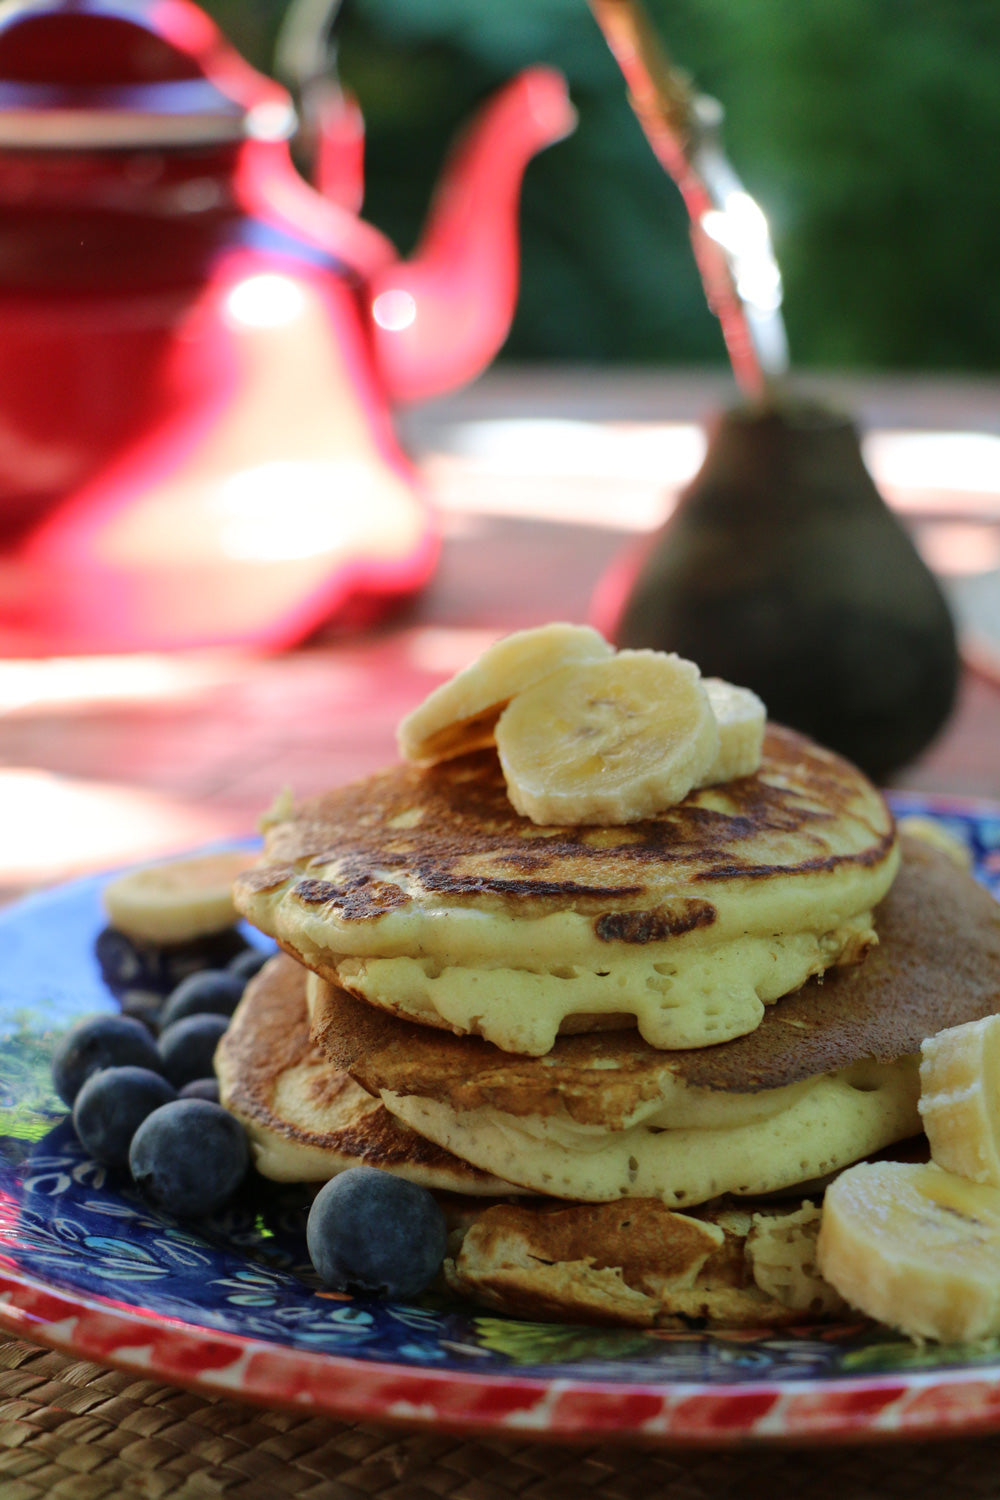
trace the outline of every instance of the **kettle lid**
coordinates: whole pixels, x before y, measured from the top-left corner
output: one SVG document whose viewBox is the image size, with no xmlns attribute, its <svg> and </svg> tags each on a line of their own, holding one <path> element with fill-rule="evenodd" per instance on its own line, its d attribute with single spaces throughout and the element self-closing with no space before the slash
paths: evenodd
<svg viewBox="0 0 1000 1500">
<path fill-rule="evenodd" d="M 65 150 L 196 146 L 238 141 L 247 138 L 278 140 L 291 136 L 297 121 L 289 94 L 278 84 L 256 71 L 229 45 L 210 18 L 189 0 L 4 0 L 0 5 L 0 148 Z"/>
</svg>

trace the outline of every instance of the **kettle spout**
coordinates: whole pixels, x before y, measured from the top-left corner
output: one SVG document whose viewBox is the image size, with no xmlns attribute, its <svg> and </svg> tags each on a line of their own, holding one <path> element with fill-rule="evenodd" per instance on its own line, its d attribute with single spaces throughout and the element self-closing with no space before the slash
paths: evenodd
<svg viewBox="0 0 1000 1500">
<path fill-rule="evenodd" d="M 390 400 L 411 403 L 432 397 L 468 381 L 486 367 L 505 340 L 515 308 L 519 279 L 518 208 L 523 172 L 534 153 L 571 132 L 577 119 L 562 74 L 540 65 L 525 70 L 488 100 L 448 163 L 432 204 L 428 223 L 411 260 L 388 263 L 369 284 L 375 353 Z"/>
</svg>

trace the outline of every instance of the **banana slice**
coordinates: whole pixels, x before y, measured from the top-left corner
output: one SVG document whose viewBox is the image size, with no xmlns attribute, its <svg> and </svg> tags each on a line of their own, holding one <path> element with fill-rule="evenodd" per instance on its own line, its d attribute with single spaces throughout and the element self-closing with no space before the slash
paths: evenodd
<svg viewBox="0 0 1000 1500">
<path fill-rule="evenodd" d="M 514 633 L 495 642 L 475 661 L 433 692 L 398 725 L 397 740 L 401 756 L 425 764 L 447 759 L 494 743 L 494 727 L 501 713 L 516 693 L 528 688 L 566 663 L 611 657 L 614 648 L 593 628 L 557 622 Z"/>
<path fill-rule="evenodd" d="M 720 678 L 704 678 L 703 684 L 718 725 L 719 735 L 719 751 L 715 762 L 698 785 L 708 786 L 751 774 L 760 767 L 767 711 L 760 698 L 749 689 L 733 685 Z"/>
<path fill-rule="evenodd" d="M 933 1160 L 942 1168 L 978 1183 L 987 1183 L 1000 1188 L 1000 1015 L 993 1015 L 941 1031 L 923 1043 L 920 1069 L 921 1091 L 919 1107 Z"/>
<path fill-rule="evenodd" d="M 290 820 L 294 814 L 295 800 L 292 788 L 289 784 L 284 784 L 276 794 L 271 805 L 258 819 L 258 832 L 264 836 L 271 828 Z"/>
<path fill-rule="evenodd" d="M 862 1163 L 842 1172 L 826 1190 L 816 1258 L 821 1274 L 848 1302 L 868 1315 L 911 1336 L 946 1341 L 971 1341 L 1000 1333 L 1000 1189 L 967 1181 L 931 1163 Z"/>
<path fill-rule="evenodd" d="M 916 838 L 946 854 L 960 869 L 971 870 L 973 863 L 972 850 L 958 834 L 932 819 L 917 814 L 903 815 L 897 819 L 898 831 Z"/>
<path fill-rule="evenodd" d="M 232 897 L 232 882 L 253 860 L 246 851 L 224 851 L 159 862 L 126 873 L 109 883 L 103 890 L 104 907 L 111 925 L 136 939 L 161 944 L 179 943 L 226 929 L 238 920 Z"/>
<path fill-rule="evenodd" d="M 544 825 L 619 824 L 640 820 L 680 801 L 701 779 L 718 756 L 719 732 L 697 666 L 675 655 L 642 650 L 623 651 L 606 659 L 569 664 L 513 698 L 496 724 L 496 742 L 511 802 L 520 814 Z"/>
</svg>

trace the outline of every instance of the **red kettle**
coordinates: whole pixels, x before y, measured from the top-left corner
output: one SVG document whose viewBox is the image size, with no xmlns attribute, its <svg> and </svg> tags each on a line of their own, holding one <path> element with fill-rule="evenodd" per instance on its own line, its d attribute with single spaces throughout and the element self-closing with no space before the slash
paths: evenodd
<svg viewBox="0 0 1000 1500">
<path fill-rule="evenodd" d="M 298 175 L 288 147 L 297 119 L 287 91 L 246 64 L 190 0 L 6 0 L 0 17 L 0 653 L 26 656 L 245 643 L 280 649 L 325 623 L 345 627 L 367 622 L 426 582 L 437 556 L 437 531 L 417 473 L 396 441 L 391 406 L 447 391 L 485 368 L 505 338 L 518 291 L 517 209 L 522 172 L 532 153 L 571 130 L 574 117 L 561 74 L 529 68 L 489 100 L 449 163 L 421 243 L 405 263 L 382 234 L 358 218 L 347 192 L 325 197 Z M 327 151 L 325 176 L 333 184 L 357 168 L 338 172 Z"/>
</svg>

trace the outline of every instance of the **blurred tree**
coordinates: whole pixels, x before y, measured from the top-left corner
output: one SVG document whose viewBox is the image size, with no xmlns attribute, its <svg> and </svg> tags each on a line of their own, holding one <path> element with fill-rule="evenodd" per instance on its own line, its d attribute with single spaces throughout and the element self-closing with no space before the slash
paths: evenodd
<svg viewBox="0 0 1000 1500">
<path fill-rule="evenodd" d="M 992 282 L 1000 261 L 1000 210 L 992 188 L 999 116 L 994 63 L 1000 52 L 1000 6 L 992 0 L 741 0 L 646 0 L 671 56 L 726 106 L 726 143 L 733 163 L 770 218 L 786 286 L 785 313 L 797 365 L 993 368 L 1000 348 L 1000 299 Z M 448 140 L 484 94 L 529 62 L 548 61 L 564 69 L 581 118 L 576 135 L 540 156 L 529 168 L 523 193 L 523 292 L 506 353 L 521 358 L 601 360 L 723 361 L 721 336 L 703 301 L 678 195 L 655 162 L 627 105 L 620 77 L 583 0 L 347 0 L 338 28 L 340 73 L 360 97 L 368 126 L 366 215 L 406 250 L 414 243 Z M 268 68 L 282 0 L 206 0 L 209 8 L 247 57 Z"/>
</svg>

